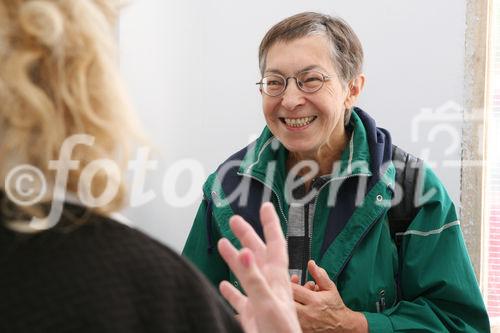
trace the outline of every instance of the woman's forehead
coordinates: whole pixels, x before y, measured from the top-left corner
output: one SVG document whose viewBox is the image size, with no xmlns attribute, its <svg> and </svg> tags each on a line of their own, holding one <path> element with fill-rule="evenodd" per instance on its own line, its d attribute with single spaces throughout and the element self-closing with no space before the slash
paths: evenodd
<svg viewBox="0 0 500 333">
<path fill-rule="evenodd" d="M 334 70 L 334 66 L 332 62 L 332 53 L 330 43 L 326 37 L 322 35 L 311 35 L 288 41 L 279 41 L 270 47 L 266 59 L 266 67 L 265 72 L 291 73 L 311 69 L 330 71 Z"/>
</svg>

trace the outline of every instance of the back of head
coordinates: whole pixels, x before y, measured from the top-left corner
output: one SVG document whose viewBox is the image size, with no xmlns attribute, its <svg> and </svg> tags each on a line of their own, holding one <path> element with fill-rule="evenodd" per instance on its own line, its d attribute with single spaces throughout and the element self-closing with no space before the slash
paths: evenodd
<svg viewBox="0 0 500 333">
<path fill-rule="evenodd" d="M 117 61 L 115 24 L 118 16 L 118 0 L 0 0 L 0 179 L 4 179 L 10 170 L 17 165 L 28 164 L 41 170 L 48 184 L 54 186 L 55 171 L 49 168 L 49 161 L 58 159 L 62 143 L 73 134 L 87 134 L 96 139 L 92 145 L 76 145 L 71 154 L 71 159 L 78 161 L 78 167 L 68 174 L 67 188 L 69 192 L 77 193 L 78 181 L 83 169 L 93 161 L 100 159 L 115 160 L 126 157 L 126 144 L 129 140 L 132 124 L 129 104 L 119 78 Z M 104 212 L 112 211 L 121 206 L 125 196 L 124 181 L 120 174 L 116 177 L 120 189 L 107 205 L 98 209 Z M 97 172 L 89 184 L 80 184 L 90 187 L 90 191 L 97 194 L 103 191 L 109 178 L 105 173 Z M 43 201 L 51 200 L 49 191 Z M 0 185 L 2 191 L 4 184 L 3 180 Z"/>
</svg>

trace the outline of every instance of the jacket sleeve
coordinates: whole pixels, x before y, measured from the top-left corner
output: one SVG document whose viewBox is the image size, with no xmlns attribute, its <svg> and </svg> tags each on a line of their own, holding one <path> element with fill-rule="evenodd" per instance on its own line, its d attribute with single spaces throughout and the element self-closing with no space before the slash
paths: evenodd
<svg viewBox="0 0 500 333">
<path fill-rule="evenodd" d="M 380 313 L 365 313 L 368 323 L 370 332 L 489 332 L 490 328 L 488 316 L 467 251 L 453 203 L 440 182 L 430 169 L 425 169 L 425 179 L 421 198 L 425 202 L 403 236 L 402 251 L 400 268 L 402 300 L 394 306 Z"/>
<path fill-rule="evenodd" d="M 212 202 L 206 198 L 201 203 L 182 253 L 186 257 L 199 269 L 217 289 L 219 284 L 222 280 L 229 280 L 229 268 L 223 260 L 217 250 L 217 242 L 221 237 L 211 211 Z"/>
</svg>

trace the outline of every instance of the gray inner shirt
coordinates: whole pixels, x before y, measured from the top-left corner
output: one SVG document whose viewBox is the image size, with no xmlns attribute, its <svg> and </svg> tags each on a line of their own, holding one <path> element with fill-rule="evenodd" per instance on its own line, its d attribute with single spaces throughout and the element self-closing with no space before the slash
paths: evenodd
<svg viewBox="0 0 500 333">
<path fill-rule="evenodd" d="M 306 282 L 307 274 L 307 263 L 311 258 L 313 227 L 314 216 L 316 208 L 316 196 L 306 203 L 304 199 L 309 192 L 306 193 L 304 182 L 302 185 L 295 188 L 291 197 L 291 201 L 288 214 L 288 225 L 286 238 L 287 238 L 289 261 L 289 274 L 298 276 L 299 280 L 302 285 Z M 330 178 L 330 174 L 313 179 L 310 191 L 313 189 L 319 190 Z"/>
</svg>

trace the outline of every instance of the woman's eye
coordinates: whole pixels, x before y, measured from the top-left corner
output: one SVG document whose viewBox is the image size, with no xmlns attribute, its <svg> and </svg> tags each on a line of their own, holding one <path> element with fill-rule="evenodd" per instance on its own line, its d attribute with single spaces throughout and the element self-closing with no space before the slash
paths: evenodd
<svg viewBox="0 0 500 333">
<path fill-rule="evenodd" d="M 309 77 L 305 78 L 303 82 L 305 83 L 318 81 L 322 81 L 323 80 L 319 77 Z"/>
</svg>

